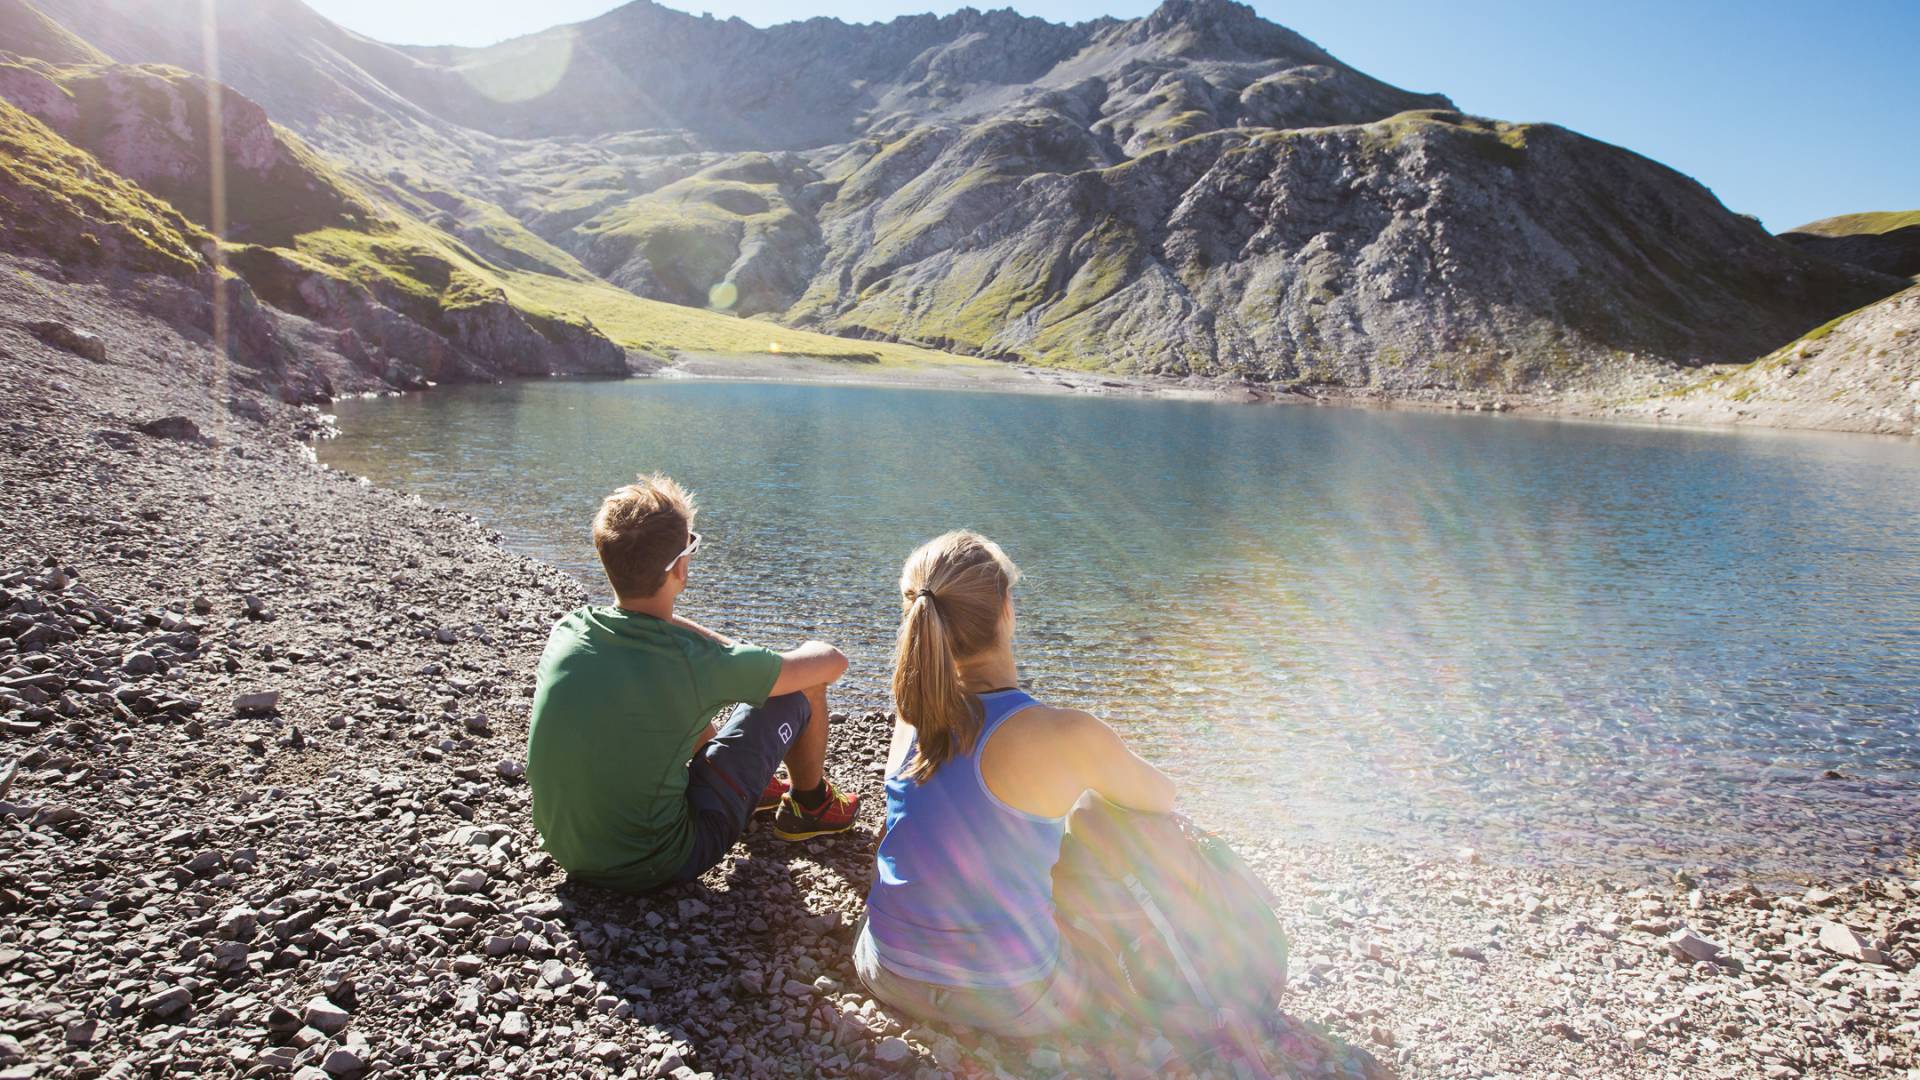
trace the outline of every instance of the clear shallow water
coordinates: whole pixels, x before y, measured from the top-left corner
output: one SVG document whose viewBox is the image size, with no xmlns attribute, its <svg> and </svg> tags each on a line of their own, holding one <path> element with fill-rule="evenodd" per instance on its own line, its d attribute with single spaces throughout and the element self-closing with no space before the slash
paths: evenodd
<svg viewBox="0 0 1920 1080">
<path fill-rule="evenodd" d="M 690 613 L 777 648 L 820 635 L 854 657 L 851 688 L 882 705 L 900 560 L 919 542 L 950 527 L 974 527 L 1001 541 L 1027 574 L 1018 594 L 1024 676 L 1042 696 L 1100 711 L 1182 781 L 1182 801 L 1208 820 L 1292 836 L 1401 842 L 1440 851 L 1468 843 L 1513 858 L 1627 871 L 1709 866 L 1768 875 L 1858 872 L 1892 859 L 1920 833 L 1920 445 L 1858 437 L 1670 430 L 1449 415 L 831 386 L 634 380 L 527 382 L 339 404 L 342 437 L 320 447 L 326 463 L 473 513 L 522 550 L 562 566 L 604 594 L 586 525 L 602 494 L 643 470 L 665 469 L 699 492 L 706 543 L 696 561 Z"/>
</svg>

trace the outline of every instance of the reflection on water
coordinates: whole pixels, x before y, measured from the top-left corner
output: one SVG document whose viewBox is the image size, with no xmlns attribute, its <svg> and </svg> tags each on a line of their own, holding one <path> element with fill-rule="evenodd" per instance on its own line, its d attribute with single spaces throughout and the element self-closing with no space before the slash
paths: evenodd
<svg viewBox="0 0 1920 1080">
<path fill-rule="evenodd" d="M 965 525 L 999 539 L 1027 573 L 1019 594 L 1025 677 L 1045 697 L 1098 710 L 1183 781 L 1183 801 L 1206 819 L 1302 835 L 1481 846 L 1519 857 L 1616 869 L 1715 866 L 1771 873 L 1857 871 L 1898 853 L 1920 814 L 1920 449 L 1907 442 L 1775 433 L 1689 432 L 1464 416 L 750 383 L 529 382 L 340 405 L 343 438 L 322 447 L 323 461 L 476 514 L 520 549 L 559 564 L 602 591 L 586 525 L 600 496 L 641 470 L 665 469 L 699 492 L 703 509 L 692 614 L 774 646 L 822 635 L 854 656 L 853 689 L 879 702 L 897 609 L 893 585 L 904 554 L 931 534 Z"/>
</svg>

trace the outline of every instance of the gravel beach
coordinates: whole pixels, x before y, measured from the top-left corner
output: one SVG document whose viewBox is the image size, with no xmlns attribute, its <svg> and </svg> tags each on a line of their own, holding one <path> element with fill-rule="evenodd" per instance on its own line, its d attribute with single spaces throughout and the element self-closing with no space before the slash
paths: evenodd
<svg viewBox="0 0 1920 1080">
<path fill-rule="evenodd" d="M 885 688 L 855 684 L 839 690 L 829 769 L 868 797 L 855 834 L 794 846 L 758 829 L 699 884 L 636 899 L 570 885 L 537 846 L 522 765 L 533 666 L 553 618 L 588 595 L 559 571 L 508 552 L 476 521 L 314 466 L 302 439 L 316 415 L 232 387 L 211 350 L 85 284 L 51 292 L 9 272 L 0 281 L 0 802 L 0 1079 L 60 1076 L 788 1076 L 1189 1076 L 1153 1033 L 1118 1029 L 1095 1041 L 1016 1044 L 903 1021 L 861 993 L 847 959 L 879 818 Z M 1287 1043 L 1292 1076 L 1920 1077 L 1920 868 L 1910 855 L 1875 880 L 1754 885 L 1679 875 L 1653 886 L 1489 864 L 1470 851 L 1415 853 L 1356 845 L 1292 846 L 1247 833 L 1255 815 L 1220 826 L 1272 886 L 1294 946 Z"/>
</svg>

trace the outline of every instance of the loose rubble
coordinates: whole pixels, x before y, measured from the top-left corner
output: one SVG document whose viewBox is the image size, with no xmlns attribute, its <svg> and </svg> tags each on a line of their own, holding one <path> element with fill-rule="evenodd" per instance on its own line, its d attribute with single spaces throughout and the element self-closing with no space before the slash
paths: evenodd
<svg viewBox="0 0 1920 1080">
<path fill-rule="evenodd" d="M 882 686 L 847 686 L 837 700 L 831 769 L 869 797 L 861 828 L 849 836 L 788 846 L 759 827 L 699 884 L 636 898 L 571 885 L 536 844 L 522 760 L 533 669 L 552 617 L 586 599 L 561 573 L 510 554 L 475 521 L 313 466 L 291 434 L 302 414 L 256 403 L 266 424 L 229 410 L 208 351 L 181 342 L 175 368 L 123 366 L 155 330 L 68 297 L 60 309 L 24 313 L 88 326 L 105 344 L 105 363 L 52 347 L 0 320 L 0 476 L 10 507 L 0 522 L 0 1076 L 296 1075 L 1043 1077 L 1196 1075 L 1156 1033 L 1118 1027 L 1097 1040 L 1017 1043 L 910 1021 L 864 995 L 848 961 L 881 810 L 877 771 L 888 726 Z M 1799 883 L 1608 882 L 1445 853 L 1297 845 L 1229 832 L 1273 890 L 1295 948 L 1284 1048 L 1295 1076 L 1905 1076 L 1920 1065 L 1920 864 L 1867 881 Z M 204 440 L 143 432 L 140 420 L 184 416 Z"/>
</svg>

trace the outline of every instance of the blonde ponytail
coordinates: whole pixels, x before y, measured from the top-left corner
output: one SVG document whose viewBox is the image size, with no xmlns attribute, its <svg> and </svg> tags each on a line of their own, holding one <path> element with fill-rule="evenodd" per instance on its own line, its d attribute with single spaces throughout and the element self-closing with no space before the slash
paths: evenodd
<svg viewBox="0 0 1920 1080">
<path fill-rule="evenodd" d="M 898 715 L 917 732 L 917 749 L 904 770 L 915 782 L 925 782 L 948 759 L 971 752 L 983 722 L 979 699 L 962 689 L 959 663 L 996 645 L 1002 610 L 1020 571 L 996 544 L 975 532 L 957 530 L 925 543 L 908 558 L 900 579 L 904 615 L 897 636 L 892 688 Z"/>
</svg>

